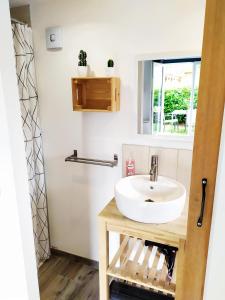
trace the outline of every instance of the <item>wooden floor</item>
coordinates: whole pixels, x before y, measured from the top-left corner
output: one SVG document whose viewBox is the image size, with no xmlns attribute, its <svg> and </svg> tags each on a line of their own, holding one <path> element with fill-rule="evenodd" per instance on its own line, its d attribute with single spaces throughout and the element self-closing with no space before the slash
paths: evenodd
<svg viewBox="0 0 225 300">
<path fill-rule="evenodd" d="M 96 265 L 84 259 L 81 259 L 73 256 L 60 253 L 56 253 L 51 256 L 51 258 L 40 267 L 39 272 L 39 284 L 40 288 L 41 300 L 99 300 L 98 289 L 98 270 Z"/>
</svg>

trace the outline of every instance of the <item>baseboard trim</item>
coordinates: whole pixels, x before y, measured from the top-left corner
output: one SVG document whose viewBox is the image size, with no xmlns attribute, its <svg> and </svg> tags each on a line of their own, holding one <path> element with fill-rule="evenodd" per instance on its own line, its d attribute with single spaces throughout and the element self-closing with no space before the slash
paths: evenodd
<svg viewBox="0 0 225 300">
<path fill-rule="evenodd" d="M 51 248 L 51 254 L 53 255 L 57 255 L 70 257 L 70 258 L 87 265 L 92 266 L 97 269 L 99 269 L 99 263 L 97 261 L 86 258 L 69 253 L 55 248 Z"/>
</svg>

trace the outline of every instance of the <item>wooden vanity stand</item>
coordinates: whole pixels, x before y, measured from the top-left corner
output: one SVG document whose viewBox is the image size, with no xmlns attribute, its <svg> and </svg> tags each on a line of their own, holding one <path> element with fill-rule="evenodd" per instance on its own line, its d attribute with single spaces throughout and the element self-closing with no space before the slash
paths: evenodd
<svg viewBox="0 0 225 300">
<path fill-rule="evenodd" d="M 172 222 L 165 224 L 146 224 L 133 221 L 123 216 L 118 210 L 114 198 L 103 210 L 98 216 L 99 226 L 99 266 L 100 300 L 109 300 L 109 283 L 111 278 L 116 278 L 134 284 L 157 291 L 161 293 L 174 296 L 176 300 L 182 300 L 182 275 L 185 246 L 187 221 L 187 217 L 185 213 L 178 219 Z M 150 246 L 146 247 L 143 242 L 146 240 L 179 248 L 178 249 L 175 262 L 173 275 L 171 280 L 168 279 L 168 271 L 165 259 L 163 262 L 163 255 L 159 253 L 158 248 Z M 111 262 L 109 262 L 109 232 L 116 232 L 120 234 L 120 244 L 119 248 Z M 162 269 L 157 270 L 159 260 L 161 260 Z M 153 262 L 154 263 L 150 263 L 150 257 Z M 141 258 L 142 251 L 144 253 Z"/>
</svg>

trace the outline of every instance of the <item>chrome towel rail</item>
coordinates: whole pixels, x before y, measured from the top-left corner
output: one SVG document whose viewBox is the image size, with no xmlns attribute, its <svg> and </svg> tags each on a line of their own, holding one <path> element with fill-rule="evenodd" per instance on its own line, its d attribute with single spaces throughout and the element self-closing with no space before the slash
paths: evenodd
<svg viewBox="0 0 225 300">
<path fill-rule="evenodd" d="M 66 163 L 67 161 L 71 162 L 80 163 L 96 165 L 112 167 L 114 167 L 118 165 L 118 155 L 116 154 L 114 154 L 114 159 L 113 161 L 105 160 L 94 159 L 86 158 L 81 158 L 77 156 L 77 150 L 74 150 L 74 154 L 70 156 L 65 159 Z"/>
</svg>

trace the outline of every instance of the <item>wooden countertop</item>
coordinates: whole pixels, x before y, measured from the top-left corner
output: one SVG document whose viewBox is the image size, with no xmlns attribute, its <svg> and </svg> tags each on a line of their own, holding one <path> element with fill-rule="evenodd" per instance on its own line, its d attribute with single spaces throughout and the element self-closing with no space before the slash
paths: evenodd
<svg viewBox="0 0 225 300">
<path fill-rule="evenodd" d="M 180 240 L 186 240 L 187 222 L 187 213 L 188 201 L 181 217 L 171 222 L 163 224 L 150 224 L 140 223 L 129 219 L 121 214 L 117 208 L 116 203 L 114 198 L 106 206 L 99 215 L 100 219 L 105 221 L 107 225 L 107 229 L 110 231 L 114 231 L 118 232 L 122 234 L 128 234 L 139 237 L 143 237 L 156 242 L 163 243 L 173 246 L 178 246 Z"/>
</svg>

